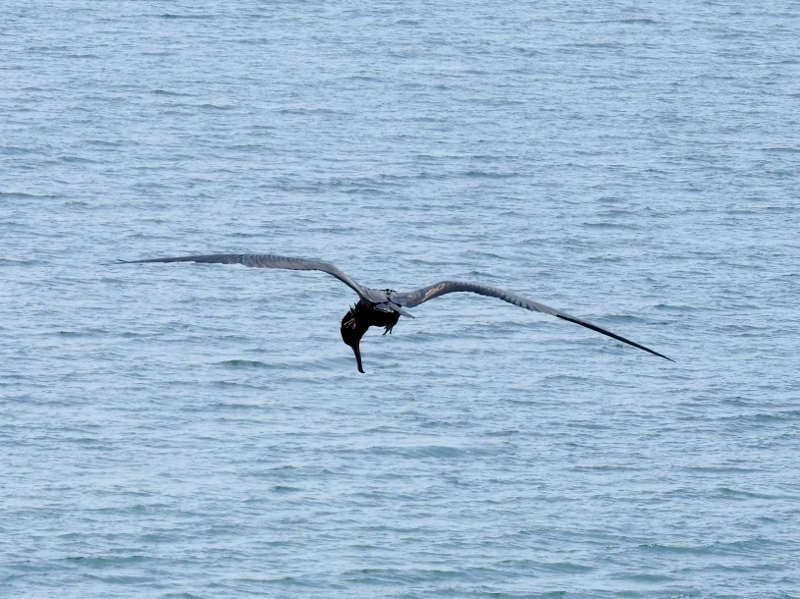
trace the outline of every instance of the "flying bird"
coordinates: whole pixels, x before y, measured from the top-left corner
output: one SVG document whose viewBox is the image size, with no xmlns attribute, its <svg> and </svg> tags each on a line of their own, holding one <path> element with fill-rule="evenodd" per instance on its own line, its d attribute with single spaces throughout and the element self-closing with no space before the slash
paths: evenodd
<svg viewBox="0 0 800 599">
<path fill-rule="evenodd" d="M 343 341 L 353 349 L 359 373 L 364 373 L 360 349 L 361 338 L 371 326 L 384 327 L 384 335 L 391 332 L 401 315 L 414 318 L 406 309 L 415 307 L 429 300 L 454 292 L 467 292 L 497 298 L 528 310 L 545 313 L 590 329 L 654 355 L 673 361 L 666 356 L 598 326 L 568 314 L 502 289 L 469 282 L 462 282 L 445 280 L 426 287 L 403 293 L 388 289 L 375 289 L 364 287 L 334 265 L 323 261 L 264 254 L 212 254 L 125 261 L 121 263 L 160 263 L 183 262 L 241 264 L 250 267 L 297 270 L 315 270 L 330 274 L 351 288 L 359 297 L 358 302 L 342 317 L 340 330 Z"/>
</svg>

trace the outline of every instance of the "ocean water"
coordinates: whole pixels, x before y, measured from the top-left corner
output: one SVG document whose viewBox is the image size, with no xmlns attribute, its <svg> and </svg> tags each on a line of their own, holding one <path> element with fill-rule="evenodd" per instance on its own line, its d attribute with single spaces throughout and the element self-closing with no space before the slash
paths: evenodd
<svg viewBox="0 0 800 599">
<path fill-rule="evenodd" d="M 0 596 L 33 598 L 275 598 L 800 597 L 800 321 L 796 304 L 800 288 L 800 6 L 791 2 L 674 2 L 651 7 L 632 2 L 256 2 L 24 2 L 6 0 L 0 35 Z M 114 260 L 215 252 L 263 252 L 328 259 L 366 286 L 410 290 L 448 278 L 499 286 L 589 320 L 673 357 L 673 364 L 587 330 L 488 298 L 457 293 L 421 305 L 386 337 L 372 330 L 362 344 L 366 374 L 360 374 L 337 329 L 355 294 L 325 274 L 190 264 L 117 265 Z"/>
</svg>

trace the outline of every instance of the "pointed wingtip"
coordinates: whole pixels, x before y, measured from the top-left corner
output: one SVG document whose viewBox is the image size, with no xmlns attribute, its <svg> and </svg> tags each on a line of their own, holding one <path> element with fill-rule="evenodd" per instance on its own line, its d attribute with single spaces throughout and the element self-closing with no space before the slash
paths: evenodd
<svg viewBox="0 0 800 599">
<path fill-rule="evenodd" d="M 644 350 L 652 354 L 665 359 L 671 362 L 675 363 L 675 360 L 665 355 L 655 351 L 642 345 L 636 344 L 628 340 L 624 340 L 629 344 Z"/>
<path fill-rule="evenodd" d="M 591 323 L 563 313 L 556 313 L 556 317 L 577 324 L 586 328 L 590 329 L 644 351 L 670 361 L 674 363 L 676 361 L 666 356 L 647 347 L 637 343 Z"/>
<path fill-rule="evenodd" d="M 644 348 L 646 352 L 647 351 L 652 354 L 667 360 L 671 362 L 676 363 L 676 360 L 673 359 L 667 356 L 649 349 L 650 348 Z M 643 347 L 645 346 L 640 346 Z"/>
</svg>

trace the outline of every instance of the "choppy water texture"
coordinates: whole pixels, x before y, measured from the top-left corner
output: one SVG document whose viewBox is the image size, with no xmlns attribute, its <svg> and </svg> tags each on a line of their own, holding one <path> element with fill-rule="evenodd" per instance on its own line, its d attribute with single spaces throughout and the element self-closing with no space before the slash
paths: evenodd
<svg viewBox="0 0 800 599">
<path fill-rule="evenodd" d="M 798 5 L 790 2 L 673 2 L 646 9 L 633 2 L 95 2 L 5 2 L 0 30 L 0 474 L 0 587 L 3 597 L 328 597 L 332 598 L 605 597 L 799 597 L 800 585 L 798 314 L 800 110 Z M 330 259 L 366 285 L 407 290 L 450 277 L 501 286 L 605 326 L 677 359 L 676 365 L 564 322 L 477 296 L 448 296 L 421 306 L 390 335 L 367 334 L 364 376 L 337 335 L 339 320 L 356 296 L 326 275 L 189 264 L 116 266 L 113 260 L 243 250 Z"/>
</svg>

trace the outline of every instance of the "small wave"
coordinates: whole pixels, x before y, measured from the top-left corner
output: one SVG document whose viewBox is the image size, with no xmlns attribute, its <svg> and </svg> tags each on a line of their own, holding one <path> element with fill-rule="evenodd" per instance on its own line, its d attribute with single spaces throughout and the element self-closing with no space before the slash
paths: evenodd
<svg viewBox="0 0 800 599">
<path fill-rule="evenodd" d="M 220 105 L 209 103 L 205 103 L 198 106 L 198 108 L 206 110 L 213 110 L 224 111 L 233 110 L 235 106 L 229 105 Z"/>
<path fill-rule="evenodd" d="M 762 152 L 775 153 L 790 153 L 788 154 L 800 153 L 800 148 L 792 147 L 784 147 L 778 146 L 776 147 L 770 147 L 762 148 Z"/>
<path fill-rule="evenodd" d="M 216 365 L 225 367 L 238 368 L 261 368 L 270 369 L 276 367 L 274 365 L 255 360 L 250 360 L 234 359 L 220 362 L 217 362 Z"/>
<path fill-rule="evenodd" d="M 160 15 L 159 14 L 159 18 L 166 19 L 191 19 L 196 20 L 211 19 L 216 17 L 212 14 L 182 14 L 168 13 L 164 13 Z"/>
<path fill-rule="evenodd" d="M 560 573 L 584 573 L 592 571 L 593 567 L 573 562 L 568 562 L 558 562 L 546 564 L 543 566 L 549 570 Z"/>
<path fill-rule="evenodd" d="M 767 494 L 735 489 L 728 487 L 720 487 L 718 490 L 721 495 L 727 498 L 738 500 L 761 499 L 776 499 L 776 496 Z"/>
<path fill-rule="evenodd" d="M 80 562 L 87 565 L 95 567 L 114 567 L 129 564 L 138 564 L 149 559 L 148 557 L 139 555 L 131 555 L 131 556 L 105 557 L 72 556 L 64 558 L 67 562 Z"/>
<path fill-rule="evenodd" d="M 89 329 L 81 330 L 77 331 L 71 330 L 60 330 L 55 333 L 60 337 L 73 338 L 94 336 L 106 334 L 108 331 L 104 329 L 99 329 L 91 328 Z"/>
<path fill-rule="evenodd" d="M 100 164 L 99 161 L 87 158 L 80 156 L 76 156 L 64 155 L 59 158 L 63 162 L 69 163 L 86 164 Z"/>
<path fill-rule="evenodd" d="M 585 222 L 581 226 L 594 229 L 613 229 L 636 230 L 642 229 L 641 225 L 629 222 Z"/>
<path fill-rule="evenodd" d="M 464 176 L 472 178 L 489 178 L 493 179 L 510 178 L 518 176 L 518 173 L 513 171 L 509 172 L 495 172 L 479 170 L 469 170 L 464 173 Z"/>
<path fill-rule="evenodd" d="M 156 95 L 170 96 L 179 97 L 194 97 L 194 94 L 187 93 L 183 92 L 177 92 L 163 89 L 159 88 L 153 89 L 152 93 Z"/>
<path fill-rule="evenodd" d="M 379 455 L 396 455 L 427 458 L 425 457 L 450 459 L 457 458 L 467 458 L 472 459 L 478 456 L 495 456 L 505 452 L 502 448 L 493 447 L 489 448 L 485 447 L 456 447 L 437 445 L 429 446 L 407 447 L 376 447 L 372 448 L 372 452 Z"/>
<path fill-rule="evenodd" d="M 0 199 L 54 199 L 59 196 L 51 194 L 40 195 L 38 194 L 32 194 L 21 192 L 0 192 Z"/>
</svg>

